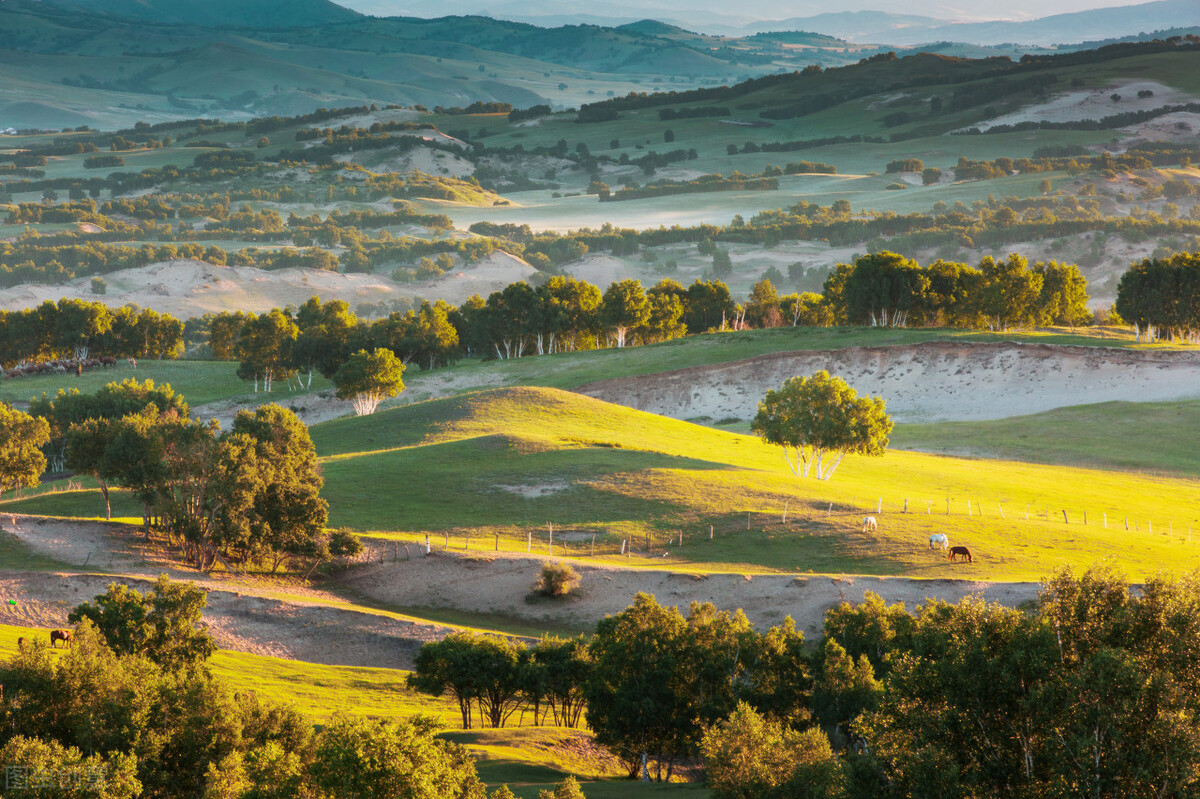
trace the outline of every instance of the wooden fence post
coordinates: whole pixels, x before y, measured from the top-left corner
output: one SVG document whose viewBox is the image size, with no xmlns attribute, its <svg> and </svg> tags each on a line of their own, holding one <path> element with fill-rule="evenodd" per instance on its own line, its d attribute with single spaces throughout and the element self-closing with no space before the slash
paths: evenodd
<svg viewBox="0 0 1200 799">
<path fill-rule="evenodd" d="M 908 513 L 908 505 L 909 501 L 907 497 L 906 497 L 904 501 L 904 506 L 903 513 Z"/>
<path fill-rule="evenodd" d="M 499 533 L 495 533 L 495 551 L 499 551 Z"/>
<path fill-rule="evenodd" d="M 971 508 L 971 502 L 968 498 L 967 503 L 967 517 L 971 517 L 972 513 Z"/>
<path fill-rule="evenodd" d="M 551 521 L 548 525 L 549 530 L 548 545 L 548 554 L 552 555 L 553 529 Z"/>
<path fill-rule="evenodd" d="M 881 514 L 882 504 L 882 497 L 879 497 L 877 504 L 877 508 L 876 512 L 877 514 Z"/>
<path fill-rule="evenodd" d="M 531 552 L 532 540 L 532 535 L 531 531 L 527 531 L 527 552 Z"/>
<path fill-rule="evenodd" d="M 595 552 L 595 534 L 593 534 L 591 541 L 591 555 L 594 556 Z"/>
<path fill-rule="evenodd" d="M 710 540 L 714 540 L 714 526 L 710 524 Z"/>
</svg>

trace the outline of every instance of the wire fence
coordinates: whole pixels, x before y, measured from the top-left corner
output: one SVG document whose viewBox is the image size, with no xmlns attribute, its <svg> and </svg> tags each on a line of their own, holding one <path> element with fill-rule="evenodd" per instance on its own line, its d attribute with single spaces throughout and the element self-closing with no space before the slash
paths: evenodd
<svg viewBox="0 0 1200 799">
<path fill-rule="evenodd" d="M 546 524 L 498 531 L 458 528 L 429 533 L 416 541 L 377 541 L 362 559 L 399 560 L 440 552 L 522 552 L 532 555 L 577 558 L 622 556 L 632 558 L 664 557 L 674 552 L 750 532 L 814 535 L 842 534 L 854 531 L 867 532 L 866 517 L 873 517 L 878 525 L 916 522 L 916 517 L 956 517 L 960 519 L 1000 521 L 1012 526 L 1037 525 L 1038 529 L 1086 527 L 1090 529 L 1163 536 L 1181 543 L 1192 543 L 1193 527 L 1200 534 L 1200 518 L 1179 521 L 1126 514 L 1115 509 L 1055 508 L 1025 503 L 958 498 L 908 498 L 886 503 L 881 496 L 874 504 L 805 501 L 787 501 L 776 511 L 755 510 L 731 512 L 681 524 L 623 530 L 621 523 Z"/>
</svg>

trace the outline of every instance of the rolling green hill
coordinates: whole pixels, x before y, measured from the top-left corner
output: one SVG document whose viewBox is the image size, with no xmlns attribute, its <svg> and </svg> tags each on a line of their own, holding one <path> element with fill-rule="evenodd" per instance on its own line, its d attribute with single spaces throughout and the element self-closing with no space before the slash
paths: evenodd
<svg viewBox="0 0 1200 799">
<path fill-rule="evenodd" d="M 969 574 L 988 579 L 1035 579 L 1064 563 L 1083 565 L 1110 554 L 1134 571 L 1153 572 L 1163 562 L 1200 563 L 1200 539 L 1192 546 L 1186 532 L 1200 521 L 1193 503 L 1195 481 L 1009 462 L 961 459 L 894 451 L 879 459 L 848 458 L 830 482 L 792 477 L 779 451 L 754 438 L 699 427 L 555 390 L 520 388 L 498 390 L 392 409 L 366 418 L 348 418 L 313 427 L 312 435 L 322 457 L 333 522 L 361 530 L 390 531 L 417 539 L 425 531 L 470 529 L 489 540 L 493 534 L 521 547 L 526 529 L 552 521 L 564 530 L 592 534 L 610 552 L 624 536 L 649 539 L 660 552 L 677 530 L 685 530 L 695 544 L 670 550 L 673 558 L 703 569 L 753 568 L 935 577 L 941 568 L 917 544 L 933 532 L 946 532 L 988 555 Z M 878 533 L 861 534 L 857 522 L 880 503 L 885 520 Z M 726 533 L 709 543 L 704 535 L 709 523 Z M 788 523 L 780 522 L 785 503 L 789 506 Z"/>
</svg>

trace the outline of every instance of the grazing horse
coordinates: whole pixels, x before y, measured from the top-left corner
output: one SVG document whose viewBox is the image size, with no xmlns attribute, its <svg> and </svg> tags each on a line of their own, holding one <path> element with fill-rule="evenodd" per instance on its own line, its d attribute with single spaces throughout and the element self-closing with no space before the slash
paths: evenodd
<svg viewBox="0 0 1200 799">
<path fill-rule="evenodd" d="M 50 632 L 50 639 L 52 648 L 57 648 L 56 643 L 61 640 L 70 648 L 73 631 L 57 629 Z"/>
<path fill-rule="evenodd" d="M 956 558 L 956 556 L 963 556 L 969 563 L 973 563 L 973 558 L 969 549 L 964 546 L 954 546 L 949 549 L 949 554 L 948 559 L 953 562 Z"/>
<path fill-rule="evenodd" d="M 943 534 L 934 534 L 929 536 L 929 548 L 932 550 L 940 546 L 944 551 L 949 547 L 947 535 Z"/>
<path fill-rule="evenodd" d="M 24 651 L 25 645 L 25 637 L 18 637 L 17 644 L 19 651 Z"/>
<path fill-rule="evenodd" d="M 876 531 L 878 527 L 876 519 L 872 516 L 865 516 L 862 521 L 862 532 Z"/>
</svg>

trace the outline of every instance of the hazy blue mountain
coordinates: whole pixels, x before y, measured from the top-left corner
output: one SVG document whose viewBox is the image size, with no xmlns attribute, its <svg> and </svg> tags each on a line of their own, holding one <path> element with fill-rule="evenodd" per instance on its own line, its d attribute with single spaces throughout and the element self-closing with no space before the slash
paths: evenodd
<svg viewBox="0 0 1200 799">
<path fill-rule="evenodd" d="M 187 0 L 58 0 L 57 5 L 96 14 L 151 22 L 263 28 L 302 27 L 352 21 L 360 18 L 360 14 L 328 0 Z"/>
</svg>

